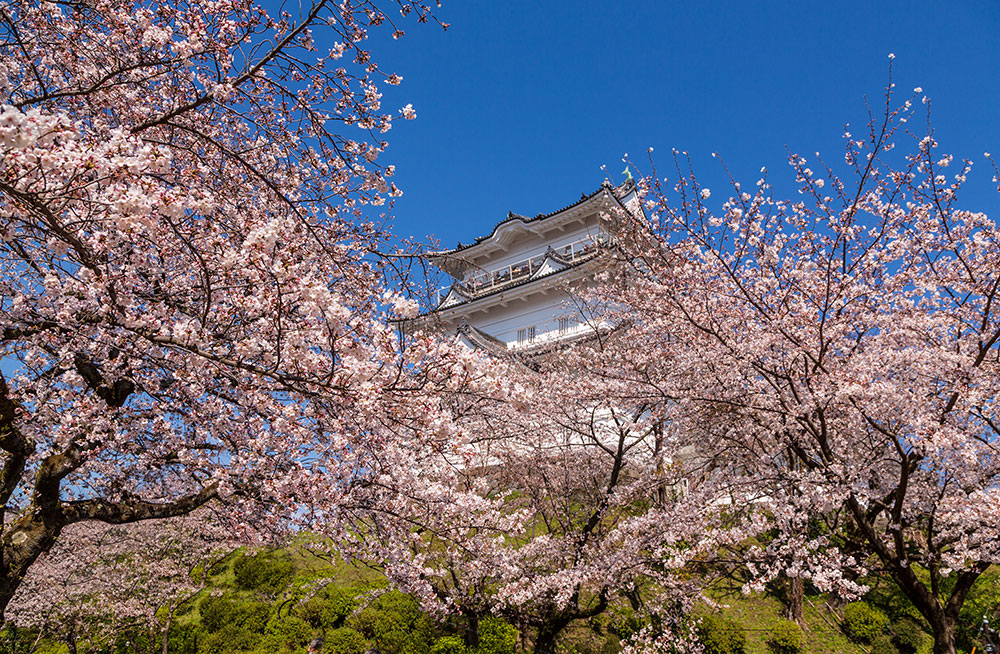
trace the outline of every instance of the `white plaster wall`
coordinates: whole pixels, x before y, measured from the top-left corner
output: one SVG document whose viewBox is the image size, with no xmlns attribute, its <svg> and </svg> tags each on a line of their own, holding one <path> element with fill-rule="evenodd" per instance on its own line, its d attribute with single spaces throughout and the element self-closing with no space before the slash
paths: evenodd
<svg viewBox="0 0 1000 654">
<path fill-rule="evenodd" d="M 544 333 L 558 329 L 558 319 L 563 316 L 573 315 L 577 313 L 568 293 L 561 291 L 552 291 L 547 295 L 535 294 L 523 300 L 517 299 L 504 306 L 497 306 L 486 312 L 479 312 L 467 318 L 467 323 L 506 343 L 517 343 L 517 333 L 519 329 L 531 326 L 536 326 L 536 337 L 540 337 Z"/>
<path fill-rule="evenodd" d="M 556 249 L 574 242 L 597 236 L 601 233 L 598 223 L 598 216 L 595 214 L 587 218 L 587 224 L 581 225 L 577 224 L 561 233 L 557 232 L 549 233 L 543 237 L 532 235 L 521 235 L 517 241 L 512 244 L 509 250 L 497 256 L 488 258 L 479 258 L 474 262 L 477 267 L 470 270 L 465 278 L 471 277 L 486 271 L 495 271 L 544 253 L 550 246 Z"/>
</svg>

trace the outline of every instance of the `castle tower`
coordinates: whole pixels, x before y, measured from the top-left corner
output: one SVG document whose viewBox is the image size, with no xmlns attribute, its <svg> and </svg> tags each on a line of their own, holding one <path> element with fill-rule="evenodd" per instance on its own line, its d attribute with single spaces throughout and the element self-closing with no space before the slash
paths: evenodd
<svg viewBox="0 0 1000 654">
<path fill-rule="evenodd" d="M 583 195 L 579 201 L 553 212 L 529 217 L 511 213 L 486 236 L 478 238 L 471 244 L 432 254 L 428 260 L 453 278 L 452 284 L 438 292 L 433 313 L 446 329 L 458 331 L 469 346 L 486 348 L 492 351 L 526 353 L 581 336 L 587 332 L 570 300 L 569 290 L 593 276 L 600 262 L 599 254 L 614 240 L 614 217 L 619 210 L 640 211 L 634 183 L 630 180 L 615 188 L 608 182 L 592 193 Z"/>
</svg>

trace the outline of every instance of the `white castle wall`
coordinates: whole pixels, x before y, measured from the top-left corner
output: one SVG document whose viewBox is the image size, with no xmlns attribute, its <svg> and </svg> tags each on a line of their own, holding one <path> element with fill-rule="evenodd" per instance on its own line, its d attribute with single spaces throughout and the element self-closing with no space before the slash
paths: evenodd
<svg viewBox="0 0 1000 654">
<path fill-rule="evenodd" d="M 536 338 L 542 338 L 544 334 L 558 330 L 559 317 L 577 315 L 577 311 L 566 291 L 553 291 L 546 295 L 538 294 L 514 300 L 505 306 L 499 306 L 484 312 L 478 312 L 466 318 L 468 324 L 506 343 L 516 345 L 518 340 L 518 330 L 532 326 L 536 328 Z"/>
<path fill-rule="evenodd" d="M 519 234 L 515 243 L 512 243 L 509 250 L 492 257 L 478 259 L 473 262 L 476 266 L 467 272 L 463 279 L 470 277 L 485 271 L 493 271 L 545 253 L 549 247 L 557 250 L 562 247 L 584 239 L 598 237 L 601 232 L 597 224 L 597 214 L 588 218 L 589 224 L 575 226 L 567 231 L 550 233 L 543 236 L 537 236 L 533 234 Z"/>
<path fill-rule="evenodd" d="M 514 349 L 575 336 L 587 328 L 570 296 L 573 289 L 591 274 L 585 260 L 582 268 L 540 276 L 532 281 L 523 281 L 538 262 L 532 260 L 532 267 L 511 271 L 510 267 L 542 256 L 550 248 L 559 252 L 568 245 L 577 244 L 573 251 L 579 255 L 583 242 L 608 236 L 601 227 L 603 212 L 609 211 L 613 202 L 611 186 L 604 186 L 602 191 L 584 199 L 584 203 L 536 220 L 514 221 L 499 225 L 490 237 L 472 246 L 448 253 L 451 258 L 467 261 L 467 267 L 459 274 L 460 265 L 450 264 L 445 268 L 458 274 L 469 290 L 478 293 L 475 299 L 446 306 L 438 313 L 446 328 L 457 329 L 463 322 Z M 622 201 L 631 211 L 640 211 L 632 188 L 627 188 Z M 519 331 L 534 326 L 534 341 L 519 343 Z M 502 287 L 504 280 L 513 278 L 520 281 Z M 560 325 L 560 318 L 569 318 L 569 322 Z"/>
</svg>

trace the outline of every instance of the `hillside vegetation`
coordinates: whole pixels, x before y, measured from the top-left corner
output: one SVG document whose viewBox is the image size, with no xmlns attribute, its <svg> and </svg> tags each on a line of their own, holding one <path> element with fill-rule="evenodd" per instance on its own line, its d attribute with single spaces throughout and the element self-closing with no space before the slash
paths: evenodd
<svg viewBox="0 0 1000 654">
<path fill-rule="evenodd" d="M 451 616 L 439 621 L 422 610 L 415 598 L 389 588 L 384 575 L 368 567 L 322 558 L 300 547 L 255 551 L 237 550 L 206 572 L 204 588 L 181 603 L 168 624 L 164 613 L 157 630 L 141 626 L 109 635 L 97 623 L 60 634 L 56 624 L 48 634 L 8 627 L 0 644 L 0 654 L 124 654 L 130 652 L 163 653 L 165 631 L 167 654 L 306 654 L 310 643 L 329 654 L 362 654 L 374 648 L 383 654 L 511 654 L 531 648 L 531 637 L 499 617 L 487 617 L 475 623 Z M 695 611 L 692 624 L 707 654 L 930 654 L 932 639 L 916 611 L 894 587 L 877 578 L 870 579 L 871 590 L 864 600 L 832 608 L 827 596 L 806 592 L 801 626 L 786 619 L 780 592 L 744 596 L 735 585 L 716 584 Z M 625 640 L 643 625 L 628 606 L 612 606 L 605 613 L 569 630 L 558 644 L 559 652 L 589 654 L 617 654 Z M 1000 601 L 999 575 L 991 570 L 976 587 L 968 602 L 960 640 L 964 652 L 976 643 L 980 616 L 994 610 Z"/>
</svg>

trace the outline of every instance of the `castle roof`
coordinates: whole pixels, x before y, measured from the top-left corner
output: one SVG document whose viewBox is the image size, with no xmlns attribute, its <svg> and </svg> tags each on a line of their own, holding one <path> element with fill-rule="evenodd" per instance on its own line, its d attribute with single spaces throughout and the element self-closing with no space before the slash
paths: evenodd
<svg viewBox="0 0 1000 654">
<path fill-rule="evenodd" d="M 427 258 L 441 269 L 453 275 L 470 265 L 468 260 L 476 256 L 475 250 L 495 239 L 499 233 L 511 227 L 519 226 L 525 227 L 557 217 L 594 199 L 605 195 L 621 207 L 623 199 L 635 190 L 635 182 L 630 179 L 615 188 L 607 181 L 594 192 L 582 194 L 580 200 L 553 211 L 530 217 L 508 211 L 507 217 L 496 224 L 488 235 L 476 238 L 472 244 L 458 244 L 455 248 L 430 253 Z"/>
<path fill-rule="evenodd" d="M 548 278 L 564 271 L 576 268 L 594 259 L 597 254 L 605 250 L 611 243 L 607 241 L 594 243 L 593 248 L 574 258 L 568 258 L 559 254 L 551 248 L 542 256 L 543 263 L 535 272 L 520 279 L 497 285 L 481 291 L 470 289 L 458 281 L 454 282 L 443 297 L 432 311 L 437 311 L 472 302 L 492 296 L 497 296 L 526 285 L 543 278 Z"/>
</svg>

